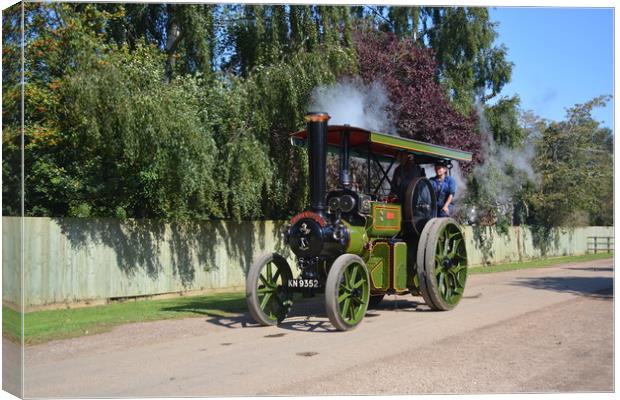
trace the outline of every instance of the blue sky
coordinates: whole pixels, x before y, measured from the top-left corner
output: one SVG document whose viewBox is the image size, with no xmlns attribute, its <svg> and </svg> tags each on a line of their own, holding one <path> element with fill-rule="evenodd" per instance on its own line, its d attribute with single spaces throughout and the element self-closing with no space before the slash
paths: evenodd
<svg viewBox="0 0 620 400">
<path fill-rule="evenodd" d="M 491 21 L 499 22 L 497 43 L 504 43 L 508 49 L 508 59 L 514 63 L 512 81 L 502 89 L 502 95 L 520 95 L 522 109 L 534 111 L 539 116 L 553 120 L 560 120 L 564 118 L 566 108 L 578 103 L 583 103 L 599 95 L 613 94 L 613 10 L 609 8 L 554 8 L 548 7 L 532 8 L 499 7 L 490 9 Z M 604 108 L 595 110 L 593 115 L 606 126 L 613 129 L 613 101 Z"/>
</svg>

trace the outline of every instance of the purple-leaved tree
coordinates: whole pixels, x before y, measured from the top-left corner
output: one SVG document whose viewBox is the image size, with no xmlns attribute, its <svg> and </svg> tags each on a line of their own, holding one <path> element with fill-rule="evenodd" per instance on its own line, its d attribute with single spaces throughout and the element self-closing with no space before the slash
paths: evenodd
<svg viewBox="0 0 620 400">
<path fill-rule="evenodd" d="M 394 34 L 368 31 L 357 31 L 355 40 L 359 64 L 359 73 L 366 84 L 379 79 L 386 89 L 391 102 L 391 113 L 398 132 L 401 136 L 456 148 L 474 153 L 473 162 L 461 164 L 461 170 L 467 174 L 472 170 L 474 164 L 482 162 L 481 137 L 477 131 L 477 117 L 474 112 L 468 116 L 462 115 L 452 107 L 443 88 L 435 81 L 436 65 L 432 50 L 417 47 L 410 38 L 398 39 Z"/>
</svg>

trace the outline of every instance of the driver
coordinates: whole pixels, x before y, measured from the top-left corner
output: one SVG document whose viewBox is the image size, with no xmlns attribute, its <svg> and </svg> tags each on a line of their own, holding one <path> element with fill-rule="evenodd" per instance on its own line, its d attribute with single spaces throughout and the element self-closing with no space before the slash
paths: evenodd
<svg viewBox="0 0 620 400">
<path fill-rule="evenodd" d="M 456 182 L 454 178 L 447 175 L 447 165 L 445 161 L 440 161 L 435 163 L 435 168 L 436 176 L 431 178 L 430 180 L 436 195 L 437 203 L 438 217 L 449 217 L 453 215 L 454 207 L 454 197 L 456 190 Z"/>
<path fill-rule="evenodd" d="M 423 169 L 415 163 L 414 155 L 410 153 L 400 152 L 396 158 L 399 163 L 394 172 L 391 184 L 391 193 L 399 197 L 403 202 L 405 197 L 405 191 L 412 180 L 416 178 L 425 176 Z"/>
</svg>

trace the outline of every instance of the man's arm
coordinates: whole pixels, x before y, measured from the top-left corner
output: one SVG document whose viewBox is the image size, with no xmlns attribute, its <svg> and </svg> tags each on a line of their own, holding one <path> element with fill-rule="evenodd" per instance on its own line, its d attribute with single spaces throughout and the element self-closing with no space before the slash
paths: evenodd
<svg viewBox="0 0 620 400">
<path fill-rule="evenodd" d="M 449 194 L 446 200 L 442 209 L 448 216 L 449 214 L 449 205 L 451 204 L 453 197 L 453 195 L 451 194 Z"/>
<path fill-rule="evenodd" d="M 448 177 L 448 189 L 449 193 L 447 197 L 443 207 L 442 209 L 448 216 L 449 207 L 454 197 L 456 190 L 456 184 L 454 179 L 450 177 Z"/>
</svg>

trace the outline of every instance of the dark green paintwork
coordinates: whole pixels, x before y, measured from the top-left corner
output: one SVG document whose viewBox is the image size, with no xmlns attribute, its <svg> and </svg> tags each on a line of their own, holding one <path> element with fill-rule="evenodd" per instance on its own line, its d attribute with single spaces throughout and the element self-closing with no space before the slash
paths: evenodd
<svg viewBox="0 0 620 400">
<path fill-rule="evenodd" d="M 394 244 L 393 255 L 394 260 L 393 285 L 394 289 L 398 291 L 403 291 L 408 289 L 407 278 L 408 278 L 407 263 L 407 244 L 404 242 L 398 242 Z"/>
<path fill-rule="evenodd" d="M 375 202 L 371 202 L 371 223 L 367 233 L 371 237 L 382 237 L 384 238 L 391 237 L 399 233 L 401 229 L 402 215 L 401 206 L 398 204 Z"/>
<path fill-rule="evenodd" d="M 349 242 L 346 251 L 348 253 L 354 254 L 362 256 L 364 252 L 364 247 L 368 241 L 368 236 L 365 227 L 352 225 L 347 222 L 343 220 L 343 222 L 347 228 L 349 232 Z"/>
<path fill-rule="evenodd" d="M 386 291 L 389 287 L 389 275 L 390 253 L 389 245 L 385 242 L 378 242 L 373 247 L 372 252 L 367 264 L 373 290 Z"/>
</svg>

